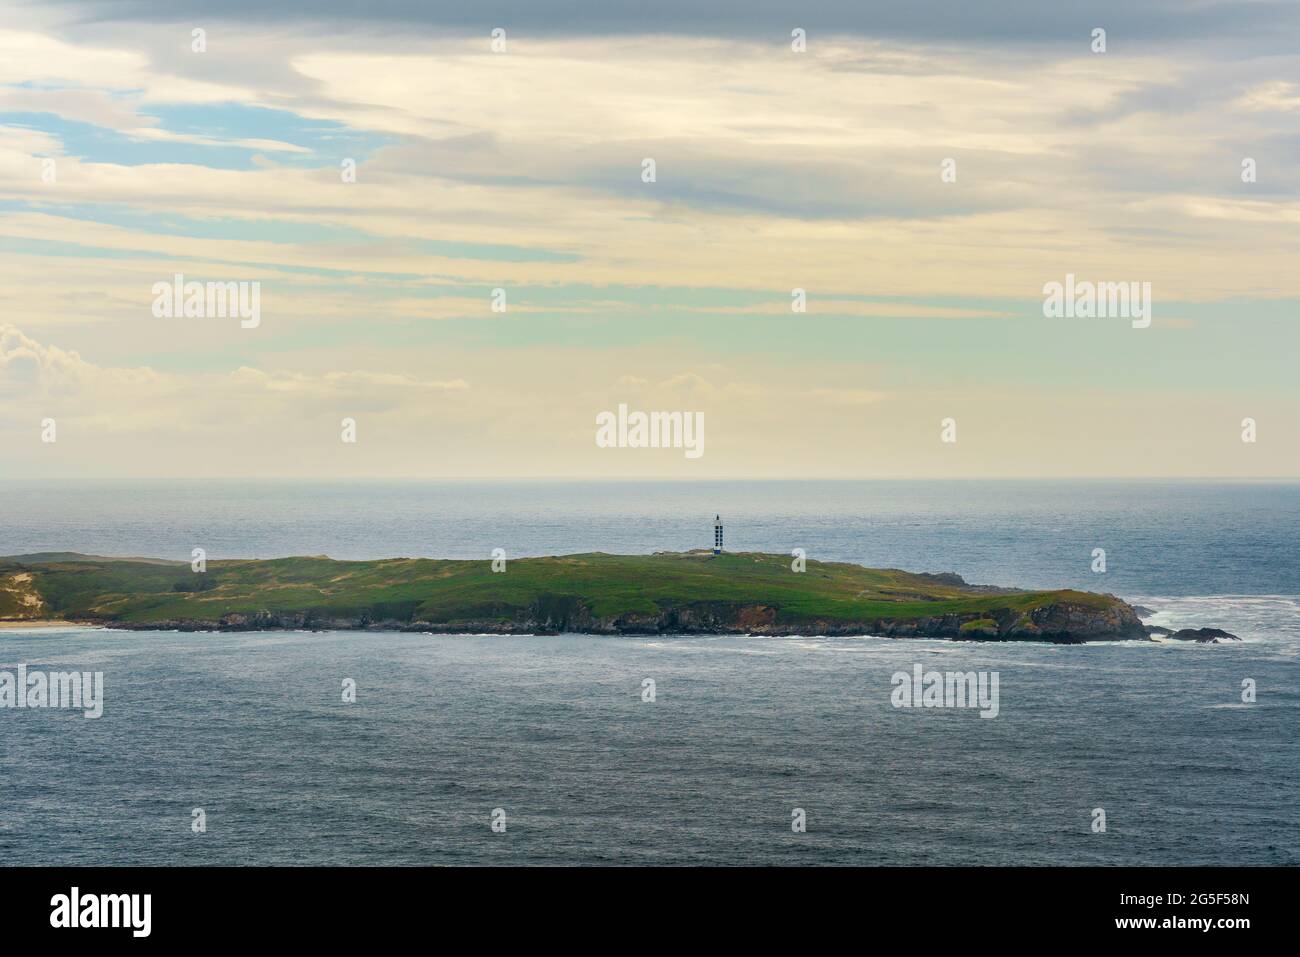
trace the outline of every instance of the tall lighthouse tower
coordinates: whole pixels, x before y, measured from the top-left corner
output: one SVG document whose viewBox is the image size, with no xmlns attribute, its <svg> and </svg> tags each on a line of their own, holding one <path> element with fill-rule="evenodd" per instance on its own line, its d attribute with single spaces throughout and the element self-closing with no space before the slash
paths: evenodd
<svg viewBox="0 0 1300 957">
<path fill-rule="evenodd" d="M 715 515 L 714 532 L 714 544 L 713 553 L 717 555 L 721 554 L 723 545 L 723 525 L 720 519 L 720 515 Z"/>
</svg>

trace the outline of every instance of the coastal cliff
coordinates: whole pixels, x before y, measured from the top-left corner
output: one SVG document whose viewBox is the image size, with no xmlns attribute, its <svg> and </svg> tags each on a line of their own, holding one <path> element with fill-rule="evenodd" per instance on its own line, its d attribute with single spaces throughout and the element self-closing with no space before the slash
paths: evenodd
<svg viewBox="0 0 1300 957">
<path fill-rule="evenodd" d="M 210 562 L 198 573 L 187 563 L 58 554 L 0 558 L 0 621 L 58 618 L 119 628 L 236 631 L 277 629 L 402 631 L 497 634 L 573 632 L 604 635 L 643 634 L 868 635 L 982 641 L 1045 641 L 1066 643 L 1147 638 L 1135 610 L 1115 596 L 1070 590 L 1032 591 L 970 585 L 953 573 L 928 574 L 813 561 L 795 572 L 788 557 L 772 554 L 687 552 L 636 556 L 593 554 L 511 560 L 494 571 L 491 561 L 415 559 L 349 562 L 319 557 Z"/>
<path fill-rule="evenodd" d="M 703 603 L 670 608 L 654 615 L 640 614 L 597 616 L 579 599 L 548 599 L 510 619 L 490 618 L 449 622 L 414 619 L 375 618 L 365 614 L 354 617 L 323 617 L 310 613 L 259 612 L 224 614 L 219 620 L 169 619 L 148 623 L 104 622 L 122 628 L 243 631 L 272 629 L 410 631 L 451 634 L 551 634 L 564 632 L 611 635 L 666 634 L 712 634 L 876 636 L 988 641 L 1022 640 L 1070 643 L 1105 640 L 1140 640 L 1148 637 L 1139 620 L 1117 598 L 1114 607 L 1098 608 L 1066 601 L 1050 603 L 1025 613 L 1009 609 L 907 618 L 882 617 L 860 620 L 802 618 L 797 621 L 780 621 L 777 609 L 769 605 L 736 605 Z"/>
</svg>

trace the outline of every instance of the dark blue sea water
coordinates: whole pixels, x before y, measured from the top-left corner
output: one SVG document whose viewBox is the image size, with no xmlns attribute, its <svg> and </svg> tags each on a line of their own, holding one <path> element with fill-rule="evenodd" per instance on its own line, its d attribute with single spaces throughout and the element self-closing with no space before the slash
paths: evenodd
<svg viewBox="0 0 1300 957">
<path fill-rule="evenodd" d="M 194 863 L 1251 864 L 1300 864 L 1300 545 L 1300 486 L 1262 483 L 850 483 L 253 485 L 234 483 L 1 486 L 0 555 L 49 549 L 186 558 L 199 545 L 213 557 L 297 554 L 488 556 L 495 546 L 513 555 L 599 550 L 637 552 L 707 546 L 714 512 L 723 513 L 730 549 L 807 550 L 810 557 L 963 573 L 970 581 L 1109 590 L 1157 611 L 1153 623 L 1223 626 L 1246 640 L 1217 646 L 1136 642 L 1075 646 L 826 638 L 445 637 L 350 633 L 205 635 L 70 629 L 0 631 L 0 669 L 102 670 L 107 690 L 103 718 L 56 710 L 0 710 L 0 852 L 9 863 Z M 920 663 L 925 670 L 998 672 L 999 716 L 984 720 L 975 709 L 895 709 L 890 676 Z M 1107 573 L 1089 571 L 1094 547 L 1107 549 Z M 791 809 L 806 810 L 807 833 L 791 832 Z M 207 811 L 207 833 L 190 831 L 193 808 Z M 505 833 L 489 829 L 493 808 L 505 810 Z M 1093 833 L 1093 808 L 1105 808 L 1107 831 Z M 342 680 L 356 681 L 357 702 L 342 702 Z M 643 679 L 656 681 L 656 701 L 642 702 Z M 1253 704 L 1240 699 L 1246 678 L 1258 687 Z"/>
</svg>

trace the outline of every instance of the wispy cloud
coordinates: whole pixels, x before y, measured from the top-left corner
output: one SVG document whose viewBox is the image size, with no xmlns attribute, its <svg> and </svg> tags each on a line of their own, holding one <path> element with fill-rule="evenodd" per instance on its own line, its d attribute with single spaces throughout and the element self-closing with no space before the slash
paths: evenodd
<svg viewBox="0 0 1300 957">
<path fill-rule="evenodd" d="M 7 8 L 0 19 L 0 306 L 25 335 L 10 332 L 9 394 L 75 392 L 97 408 L 121 402 L 115 421 L 212 423 L 209 407 L 194 397 L 165 412 L 147 396 L 190 396 L 194 376 L 256 430 L 258 403 L 274 403 L 281 428 L 316 403 L 334 417 L 347 404 L 472 438 L 459 459 L 470 472 L 512 468 L 495 442 L 545 435 L 537 459 L 619 469 L 604 458 L 585 462 L 585 420 L 619 396 L 590 378 L 608 370 L 647 400 L 706 397 L 736 436 L 732 468 L 758 469 L 747 435 L 807 444 L 808 461 L 841 467 L 844 445 L 797 416 L 903 415 L 909 401 L 929 419 L 984 400 L 1014 419 L 1016 401 L 1085 423 L 1085 394 L 1135 394 L 1154 379 L 1187 405 L 1203 388 L 1166 371 L 1173 356 L 1259 415 L 1287 415 L 1285 356 L 1300 347 L 1300 333 L 1281 316 L 1300 296 L 1300 165 L 1294 123 L 1300 90 L 1296 8 L 1276 3 L 1099 3 L 1080 10 L 1017 0 L 974 6 L 830 2 L 793 12 L 785 6 L 609 3 L 570 17 L 531 3 L 498 5 L 490 23 L 450 2 L 356 6 L 177 3 L 66 2 Z M 1043 325 L 1041 287 L 1066 275 L 1151 282 L 1157 296 L 1156 330 L 1177 328 L 1181 345 L 1115 339 L 1110 329 Z M 207 322 L 153 320 L 149 288 L 180 271 L 199 280 L 261 282 L 265 318 L 255 334 Z M 975 471 L 1000 468 L 1022 436 L 988 433 L 989 455 L 964 460 Z M 1234 329 L 1257 350 L 1250 366 L 1234 362 Z M 1056 463 L 1086 472 L 1092 461 L 1064 448 Z M 1120 450 L 1105 455 L 1108 474 L 1137 466 Z M 507 28 L 508 52 L 491 51 L 488 29 Z M 1108 52 L 1089 51 L 1092 27 L 1108 29 Z M 808 30 L 807 53 L 789 49 L 792 27 Z M 710 457 L 726 460 L 728 444 L 715 430 Z M 206 30 L 206 53 L 191 50 L 192 29 Z M 791 309 L 793 289 L 805 290 L 807 312 Z M 1091 414 L 1128 416 L 1119 400 Z M 946 465 L 916 451 L 917 470 Z M 130 462 L 137 448 L 103 452 Z M 1259 175 L 1242 182 L 1247 157 Z"/>
</svg>

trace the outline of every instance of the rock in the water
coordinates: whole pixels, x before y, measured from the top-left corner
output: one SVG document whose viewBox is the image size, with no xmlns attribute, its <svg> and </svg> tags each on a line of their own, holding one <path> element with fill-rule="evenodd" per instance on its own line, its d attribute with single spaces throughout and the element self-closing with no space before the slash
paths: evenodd
<svg viewBox="0 0 1300 957">
<path fill-rule="evenodd" d="M 1148 635 L 1151 636 L 1155 635 L 1166 636 L 1172 635 L 1173 631 L 1171 629 L 1161 626 L 1144 626 Z"/>
<path fill-rule="evenodd" d="M 1181 629 L 1170 636 L 1172 640 L 1194 641 L 1198 643 L 1217 643 L 1221 640 L 1228 640 L 1239 641 L 1238 637 L 1223 630 L 1215 628 L 1201 628 L 1199 629 Z"/>
</svg>

